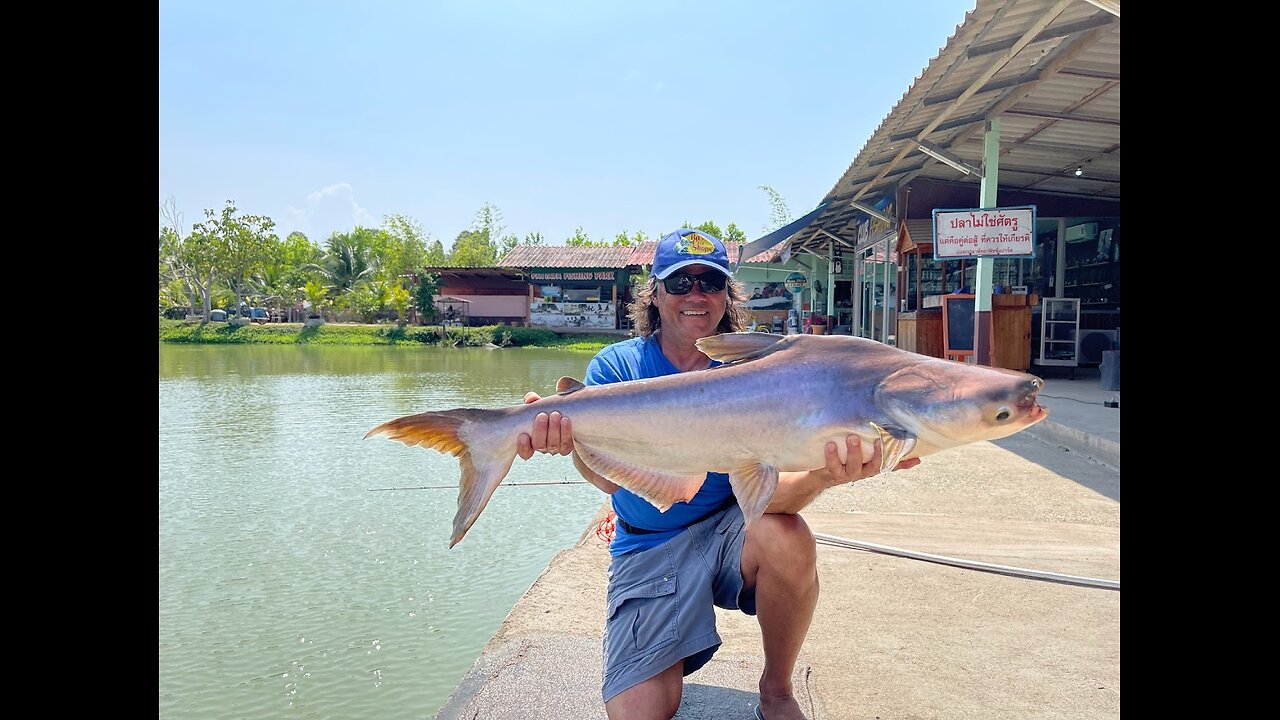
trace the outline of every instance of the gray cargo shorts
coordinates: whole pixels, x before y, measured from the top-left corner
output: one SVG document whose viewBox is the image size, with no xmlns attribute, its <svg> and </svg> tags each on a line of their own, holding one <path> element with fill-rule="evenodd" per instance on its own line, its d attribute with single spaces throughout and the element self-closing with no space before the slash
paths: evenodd
<svg viewBox="0 0 1280 720">
<path fill-rule="evenodd" d="M 658 546 L 614 558 L 610 564 L 603 652 L 604 661 L 602 695 L 606 703 L 619 693 L 660 673 L 684 659 L 683 675 L 690 675 L 708 662 L 722 642 L 716 630 L 714 606 L 755 615 L 755 589 L 744 591 L 740 567 L 744 536 L 742 515 L 737 503 L 694 524 L 675 537 Z"/>
</svg>

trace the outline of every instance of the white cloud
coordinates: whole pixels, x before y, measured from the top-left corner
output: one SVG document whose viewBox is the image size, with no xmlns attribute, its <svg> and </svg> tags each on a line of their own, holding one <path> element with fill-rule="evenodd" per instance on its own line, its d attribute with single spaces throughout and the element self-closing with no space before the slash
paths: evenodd
<svg viewBox="0 0 1280 720">
<path fill-rule="evenodd" d="M 380 220 L 355 200 L 353 187 L 347 183 L 337 183 L 306 195 L 304 207 L 289 206 L 286 210 L 286 218 L 289 226 L 304 233 L 312 242 L 323 243 L 333 232 L 348 232 L 356 226 L 377 227 Z"/>
</svg>

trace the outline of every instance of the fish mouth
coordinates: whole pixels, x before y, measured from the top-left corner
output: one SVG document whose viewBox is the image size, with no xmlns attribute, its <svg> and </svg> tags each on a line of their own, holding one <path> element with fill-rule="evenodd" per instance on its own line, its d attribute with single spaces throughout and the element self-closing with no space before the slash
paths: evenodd
<svg viewBox="0 0 1280 720">
<path fill-rule="evenodd" d="M 1046 418 L 1049 414 L 1048 408 L 1038 403 L 1038 393 L 1044 388 L 1044 381 L 1039 377 L 1031 376 L 1029 380 L 1026 395 L 1017 405 L 1018 409 L 1028 418 L 1028 424 L 1033 424 Z"/>
<path fill-rule="evenodd" d="M 1050 411 L 1045 406 L 1041 405 L 1033 399 L 1029 404 L 1029 409 L 1027 410 L 1028 424 L 1034 424 L 1048 417 Z M 1020 409 L 1027 406 L 1019 405 Z"/>
</svg>

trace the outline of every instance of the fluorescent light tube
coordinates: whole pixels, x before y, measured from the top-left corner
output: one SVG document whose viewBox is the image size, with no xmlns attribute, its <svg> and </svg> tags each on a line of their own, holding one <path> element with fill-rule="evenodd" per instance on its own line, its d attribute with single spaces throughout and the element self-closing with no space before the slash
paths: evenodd
<svg viewBox="0 0 1280 720">
<path fill-rule="evenodd" d="M 850 204 L 853 208 L 885 223 L 892 223 L 891 219 L 879 211 L 858 202 L 851 202 Z"/>
</svg>

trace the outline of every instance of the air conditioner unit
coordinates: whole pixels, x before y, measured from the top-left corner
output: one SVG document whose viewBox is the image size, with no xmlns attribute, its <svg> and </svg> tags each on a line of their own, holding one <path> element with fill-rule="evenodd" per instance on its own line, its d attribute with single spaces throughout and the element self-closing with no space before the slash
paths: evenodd
<svg viewBox="0 0 1280 720">
<path fill-rule="evenodd" d="M 1098 223 L 1084 223 L 1066 229 L 1065 237 L 1067 242 L 1091 241 L 1096 240 L 1098 233 Z"/>
<path fill-rule="evenodd" d="M 1092 329 L 1080 331 L 1079 354 L 1080 363 L 1100 364 L 1103 359 L 1103 352 L 1116 349 L 1118 341 L 1119 330 L 1103 330 Z"/>
</svg>

